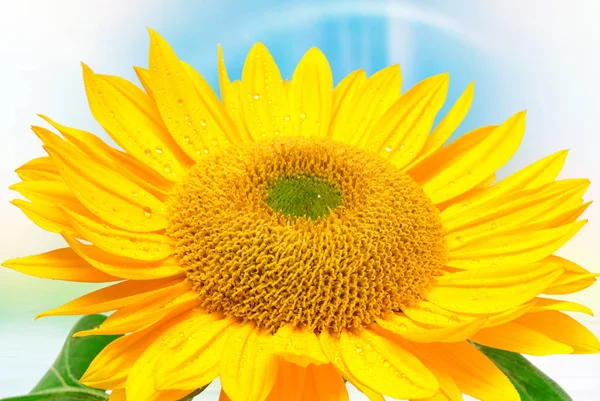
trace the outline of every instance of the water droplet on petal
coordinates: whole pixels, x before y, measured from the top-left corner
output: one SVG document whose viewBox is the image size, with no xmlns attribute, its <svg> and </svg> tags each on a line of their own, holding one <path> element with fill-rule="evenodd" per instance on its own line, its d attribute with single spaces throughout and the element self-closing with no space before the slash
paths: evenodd
<svg viewBox="0 0 600 401">
<path fill-rule="evenodd" d="M 152 211 L 149 207 L 144 207 L 143 210 L 145 216 L 147 217 L 151 217 Z"/>
</svg>

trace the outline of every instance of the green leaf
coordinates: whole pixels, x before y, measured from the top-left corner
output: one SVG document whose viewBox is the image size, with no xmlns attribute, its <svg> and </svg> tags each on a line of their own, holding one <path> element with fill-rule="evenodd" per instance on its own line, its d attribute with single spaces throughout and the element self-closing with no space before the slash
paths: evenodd
<svg viewBox="0 0 600 401">
<path fill-rule="evenodd" d="M 571 397 L 555 382 L 538 369 L 525 358 L 519 354 L 475 344 L 480 350 L 500 368 L 513 384 L 521 396 L 521 401 L 572 401 Z"/>
<path fill-rule="evenodd" d="M 108 395 L 102 390 L 90 388 L 80 384 L 79 380 L 97 354 L 118 336 L 91 336 L 76 338 L 72 337 L 75 332 L 92 329 L 99 326 L 107 317 L 102 315 L 90 315 L 84 317 L 77 322 L 70 332 L 59 355 L 48 371 L 28 395 L 6 398 L 1 401 L 104 401 L 108 399 Z"/>
</svg>

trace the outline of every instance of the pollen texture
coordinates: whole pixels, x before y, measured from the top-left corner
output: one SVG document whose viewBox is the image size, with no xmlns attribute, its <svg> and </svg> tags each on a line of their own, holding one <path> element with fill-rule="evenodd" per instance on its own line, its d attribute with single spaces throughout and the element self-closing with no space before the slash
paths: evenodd
<svg viewBox="0 0 600 401">
<path fill-rule="evenodd" d="M 170 220 L 167 232 L 173 243 L 174 254 L 208 312 L 219 311 L 273 332 L 285 324 L 307 327 L 316 331 L 339 332 L 343 329 L 368 325 L 376 318 L 423 297 L 433 276 L 438 275 L 446 260 L 444 233 L 438 211 L 419 186 L 407 175 L 383 159 L 359 149 L 327 140 L 281 138 L 267 142 L 238 146 L 207 158 L 192 167 L 182 182 L 177 184 L 169 200 Z M 311 196 L 329 188 L 327 206 L 316 213 L 291 213 L 297 199 L 289 195 L 290 184 L 301 182 Z M 274 182 L 283 185 L 285 196 L 279 196 L 277 206 L 273 207 Z"/>
</svg>

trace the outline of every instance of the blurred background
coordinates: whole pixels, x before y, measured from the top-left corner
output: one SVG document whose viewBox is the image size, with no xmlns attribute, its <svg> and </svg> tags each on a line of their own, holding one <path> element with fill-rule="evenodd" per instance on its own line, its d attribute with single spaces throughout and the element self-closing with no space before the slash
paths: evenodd
<svg viewBox="0 0 600 401">
<path fill-rule="evenodd" d="M 10 202 L 16 195 L 5 188 L 18 181 L 13 169 L 45 153 L 29 126 L 42 123 L 35 113 L 43 113 L 64 124 L 89 130 L 110 141 L 88 111 L 79 62 L 83 61 L 99 73 L 118 75 L 135 81 L 134 65 L 147 67 L 148 35 L 145 27 L 153 27 L 171 43 L 178 56 L 194 66 L 217 89 L 217 44 L 222 44 L 231 78 L 239 78 L 245 55 L 254 42 L 263 41 L 275 56 L 284 77 L 288 77 L 306 49 L 317 45 L 329 58 L 336 82 L 356 68 L 364 68 L 369 74 L 392 63 L 401 64 L 404 90 L 427 76 L 447 71 L 452 75 L 447 104 L 452 104 L 469 82 L 475 80 L 475 102 L 457 136 L 480 125 L 497 124 L 523 108 L 528 110 L 526 138 L 516 156 L 502 171 L 503 176 L 559 149 L 571 149 L 562 177 L 590 177 L 593 182 L 586 199 L 600 199 L 600 135 L 597 122 L 600 87 L 598 45 L 600 41 L 599 0 L 489 0 L 435 1 L 367 0 L 363 1 L 237 0 L 200 1 L 106 0 L 2 1 L 0 7 L 0 232 L 0 260 L 38 253 L 64 246 L 60 237 L 37 228 Z M 0 397 L 27 393 L 51 364 L 76 318 L 58 317 L 33 320 L 35 315 L 98 287 L 94 285 L 75 284 L 32 278 L 0 267 Z M 596 401 L 600 392 L 600 355 L 535 357 L 531 360 L 562 385 L 576 401 Z M 594 204 L 586 213 L 590 222 L 579 235 L 558 253 L 593 271 L 600 271 L 598 240 L 600 236 L 600 209 Z M 600 284 L 570 298 L 600 311 Z M 600 320 L 576 316 L 600 336 Z M 197 400 L 216 400 L 219 388 L 217 382 Z M 352 400 L 367 400 L 359 394 L 352 393 Z"/>
</svg>

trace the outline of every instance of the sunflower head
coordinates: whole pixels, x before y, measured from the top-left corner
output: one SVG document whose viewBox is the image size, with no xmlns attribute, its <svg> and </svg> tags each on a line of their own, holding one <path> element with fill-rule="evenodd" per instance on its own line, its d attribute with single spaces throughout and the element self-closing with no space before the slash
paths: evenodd
<svg viewBox="0 0 600 401">
<path fill-rule="evenodd" d="M 414 180 L 388 162 L 359 149 L 324 139 L 278 138 L 235 148 L 201 161 L 190 169 L 188 176 L 175 187 L 169 203 L 172 212 L 166 234 L 171 238 L 175 255 L 208 312 L 220 311 L 274 332 L 286 324 L 339 333 L 342 329 L 359 328 L 411 301 L 421 299 L 434 275 L 440 274 L 446 258 L 444 235 L 438 211 Z"/>
<path fill-rule="evenodd" d="M 589 183 L 581 179 L 557 179 L 567 152 L 557 152 L 498 182 L 494 174 L 517 150 L 525 129 L 525 113 L 518 113 L 500 124 L 475 129 L 446 144 L 465 116 L 472 100 L 473 86 L 469 86 L 434 128 L 434 121 L 446 98 L 449 83 L 447 74 L 431 77 L 402 93 L 399 67 L 393 65 L 368 77 L 359 69 L 334 86 L 327 58 L 317 49 L 308 50 L 289 81 L 283 79 L 268 50 L 259 43 L 250 50 L 239 81 L 230 81 L 219 52 L 220 99 L 194 69 L 179 59 L 165 40 L 151 31 L 150 68 L 135 68 L 144 90 L 124 79 L 97 74 L 84 65 L 84 81 L 92 114 L 121 149 L 112 148 L 95 135 L 47 120 L 62 136 L 41 127 L 33 127 L 49 155 L 35 159 L 16 170 L 22 181 L 12 187 L 27 199 L 13 202 L 40 227 L 62 235 L 69 246 L 38 255 L 6 261 L 4 265 L 27 274 L 72 281 L 117 282 L 41 315 L 63 315 L 115 311 L 99 328 L 76 335 L 124 334 L 100 353 L 81 380 L 90 386 L 111 389 L 111 401 L 175 401 L 221 377 L 223 401 L 348 400 L 344 379 L 375 401 L 384 395 L 400 399 L 459 400 L 462 393 L 483 399 L 516 401 L 520 397 L 505 375 L 471 343 L 534 355 L 599 352 L 600 343 L 591 333 L 561 310 L 591 312 L 585 306 L 542 296 L 576 292 L 593 284 L 596 275 L 554 253 L 582 227 L 583 195 Z"/>
</svg>

